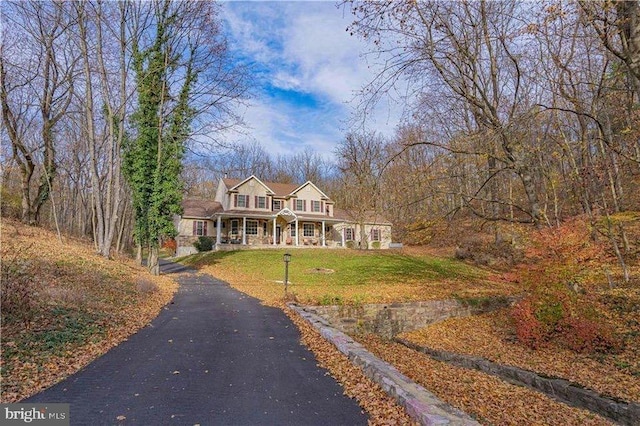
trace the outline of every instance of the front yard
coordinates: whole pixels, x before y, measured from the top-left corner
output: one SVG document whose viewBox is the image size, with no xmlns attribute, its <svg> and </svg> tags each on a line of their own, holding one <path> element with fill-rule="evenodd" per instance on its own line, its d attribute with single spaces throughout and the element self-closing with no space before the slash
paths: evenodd
<svg viewBox="0 0 640 426">
<path fill-rule="evenodd" d="M 519 289 L 514 284 L 504 281 L 492 281 L 488 272 L 453 259 L 435 257 L 424 255 L 411 255 L 398 251 L 370 251 L 315 249 L 290 250 L 292 257 L 289 267 L 289 298 L 304 304 L 355 304 L 418 301 L 451 298 L 484 298 L 492 296 L 515 294 Z M 248 250 L 229 252 L 216 252 L 202 253 L 183 259 L 183 263 L 194 266 L 230 283 L 236 288 L 269 304 L 278 304 L 284 300 L 284 250 Z"/>
<path fill-rule="evenodd" d="M 473 301 L 493 296 L 520 295 L 530 288 L 521 277 L 529 268 L 519 268 L 508 273 L 479 268 L 451 258 L 431 255 L 414 250 L 394 251 L 372 251 L 307 249 L 291 251 L 292 259 L 289 268 L 289 296 L 285 298 L 282 282 L 284 275 L 283 250 L 255 250 L 203 253 L 192 256 L 182 261 L 228 282 L 234 287 L 271 305 L 283 307 L 286 300 L 294 300 L 302 304 L 354 304 L 417 301 L 452 298 Z M 610 396 L 637 402 L 640 388 L 634 357 L 636 345 L 628 344 L 625 350 L 616 354 L 585 355 L 572 353 L 551 343 L 534 350 L 524 347 L 516 341 L 509 308 L 483 316 L 448 320 L 414 332 L 405 334 L 405 338 L 430 347 L 483 357 L 506 364 L 516 365 L 542 373 L 565 378 Z M 610 424 L 609 420 L 585 410 L 571 407 L 535 391 L 510 384 L 492 376 L 439 362 L 394 342 L 385 341 L 375 336 L 357 336 L 361 343 L 450 404 L 464 410 L 485 424 Z M 348 386 L 349 379 L 329 368 L 333 375 Z"/>
</svg>

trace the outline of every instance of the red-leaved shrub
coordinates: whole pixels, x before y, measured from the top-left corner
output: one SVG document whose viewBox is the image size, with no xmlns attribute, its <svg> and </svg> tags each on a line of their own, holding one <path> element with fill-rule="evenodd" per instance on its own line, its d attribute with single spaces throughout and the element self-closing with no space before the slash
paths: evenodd
<svg viewBox="0 0 640 426">
<path fill-rule="evenodd" d="M 616 336 L 614 331 L 602 322 L 584 318 L 571 317 L 565 320 L 563 326 L 562 341 L 569 348 L 574 351 L 582 353 L 607 352 L 614 352 L 620 350 L 622 342 Z"/>
<path fill-rule="evenodd" d="M 175 253 L 177 249 L 177 243 L 175 239 L 169 239 L 165 241 L 164 242 L 162 246 L 162 247 L 168 249 L 172 251 L 172 253 Z"/>
<path fill-rule="evenodd" d="M 523 344 L 533 349 L 537 348 L 546 342 L 547 334 L 541 321 L 536 317 L 534 304 L 531 298 L 527 298 L 517 303 L 513 308 L 511 314 L 515 324 L 515 330 L 518 340 Z"/>
<path fill-rule="evenodd" d="M 582 316 L 583 312 L 575 306 L 571 310 L 570 300 L 557 295 L 550 294 L 543 297 L 534 294 L 522 300 L 513 307 L 511 313 L 515 328 L 515 332 L 519 342 L 528 347 L 534 349 L 538 348 L 551 341 L 559 345 L 580 353 L 613 352 L 621 350 L 622 342 L 611 327 L 598 317 Z"/>
</svg>

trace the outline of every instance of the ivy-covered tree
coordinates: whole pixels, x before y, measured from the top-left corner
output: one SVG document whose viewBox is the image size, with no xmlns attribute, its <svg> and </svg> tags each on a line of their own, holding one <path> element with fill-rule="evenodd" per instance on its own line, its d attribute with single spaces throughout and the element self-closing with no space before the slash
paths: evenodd
<svg viewBox="0 0 640 426">
<path fill-rule="evenodd" d="M 183 185 L 181 180 L 182 162 L 188 140 L 197 131 L 213 132 L 218 128 L 232 124 L 237 118 L 231 112 L 230 103 L 243 95 L 245 90 L 243 70 L 231 67 L 227 60 L 225 42 L 219 40 L 220 34 L 216 19 L 218 7 L 209 2 L 186 2 L 163 0 L 149 3 L 140 3 L 137 12 L 140 28 L 136 28 L 132 50 L 132 58 L 137 90 L 137 108 L 132 117 L 134 134 L 125 143 L 123 149 L 124 162 L 123 171 L 131 188 L 135 220 L 134 237 L 138 248 L 137 259 L 141 263 L 143 248 L 148 248 L 148 268 L 155 274 L 159 274 L 158 253 L 162 241 L 177 234 L 172 218 L 181 212 Z"/>
</svg>

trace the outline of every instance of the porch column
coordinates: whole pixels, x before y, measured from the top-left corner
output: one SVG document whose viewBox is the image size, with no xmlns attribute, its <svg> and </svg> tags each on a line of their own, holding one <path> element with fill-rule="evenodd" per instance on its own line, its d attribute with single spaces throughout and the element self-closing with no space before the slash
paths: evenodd
<svg viewBox="0 0 640 426">
<path fill-rule="evenodd" d="M 276 244 L 276 227 L 277 217 L 274 217 L 273 221 L 273 225 L 272 240 L 274 247 Z"/>
<path fill-rule="evenodd" d="M 326 247 L 326 240 L 325 225 L 325 221 L 322 221 L 322 246 L 325 247 Z"/>
<path fill-rule="evenodd" d="M 243 227 L 242 244 L 245 245 L 247 244 L 246 235 L 246 217 L 243 217 Z"/>
<path fill-rule="evenodd" d="M 345 231 L 343 227 L 340 231 L 341 235 L 341 241 L 342 247 L 345 247 Z"/>
<path fill-rule="evenodd" d="M 222 244 L 221 243 L 221 217 L 219 216 L 217 217 L 216 230 L 216 245 Z"/>
<path fill-rule="evenodd" d="M 295 245 L 298 246 L 299 244 L 299 233 L 298 220 L 296 217 L 295 221 L 296 235 L 296 240 Z"/>
</svg>

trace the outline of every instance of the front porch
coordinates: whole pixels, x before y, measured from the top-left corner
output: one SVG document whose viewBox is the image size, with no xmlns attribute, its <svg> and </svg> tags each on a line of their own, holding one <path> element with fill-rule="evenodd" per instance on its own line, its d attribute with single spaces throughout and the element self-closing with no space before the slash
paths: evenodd
<svg viewBox="0 0 640 426">
<path fill-rule="evenodd" d="M 333 226 L 338 222 L 322 217 L 300 217 L 291 211 L 285 208 L 273 216 L 264 216 L 246 215 L 240 216 L 228 214 L 221 214 L 216 217 L 214 226 L 216 230 L 215 244 L 217 249 L 225 249 L 232 250 L 239 246 L 247 246 L 264 248 L 271 247 L 345 247 L 341 235 Z"/>
</svg>

